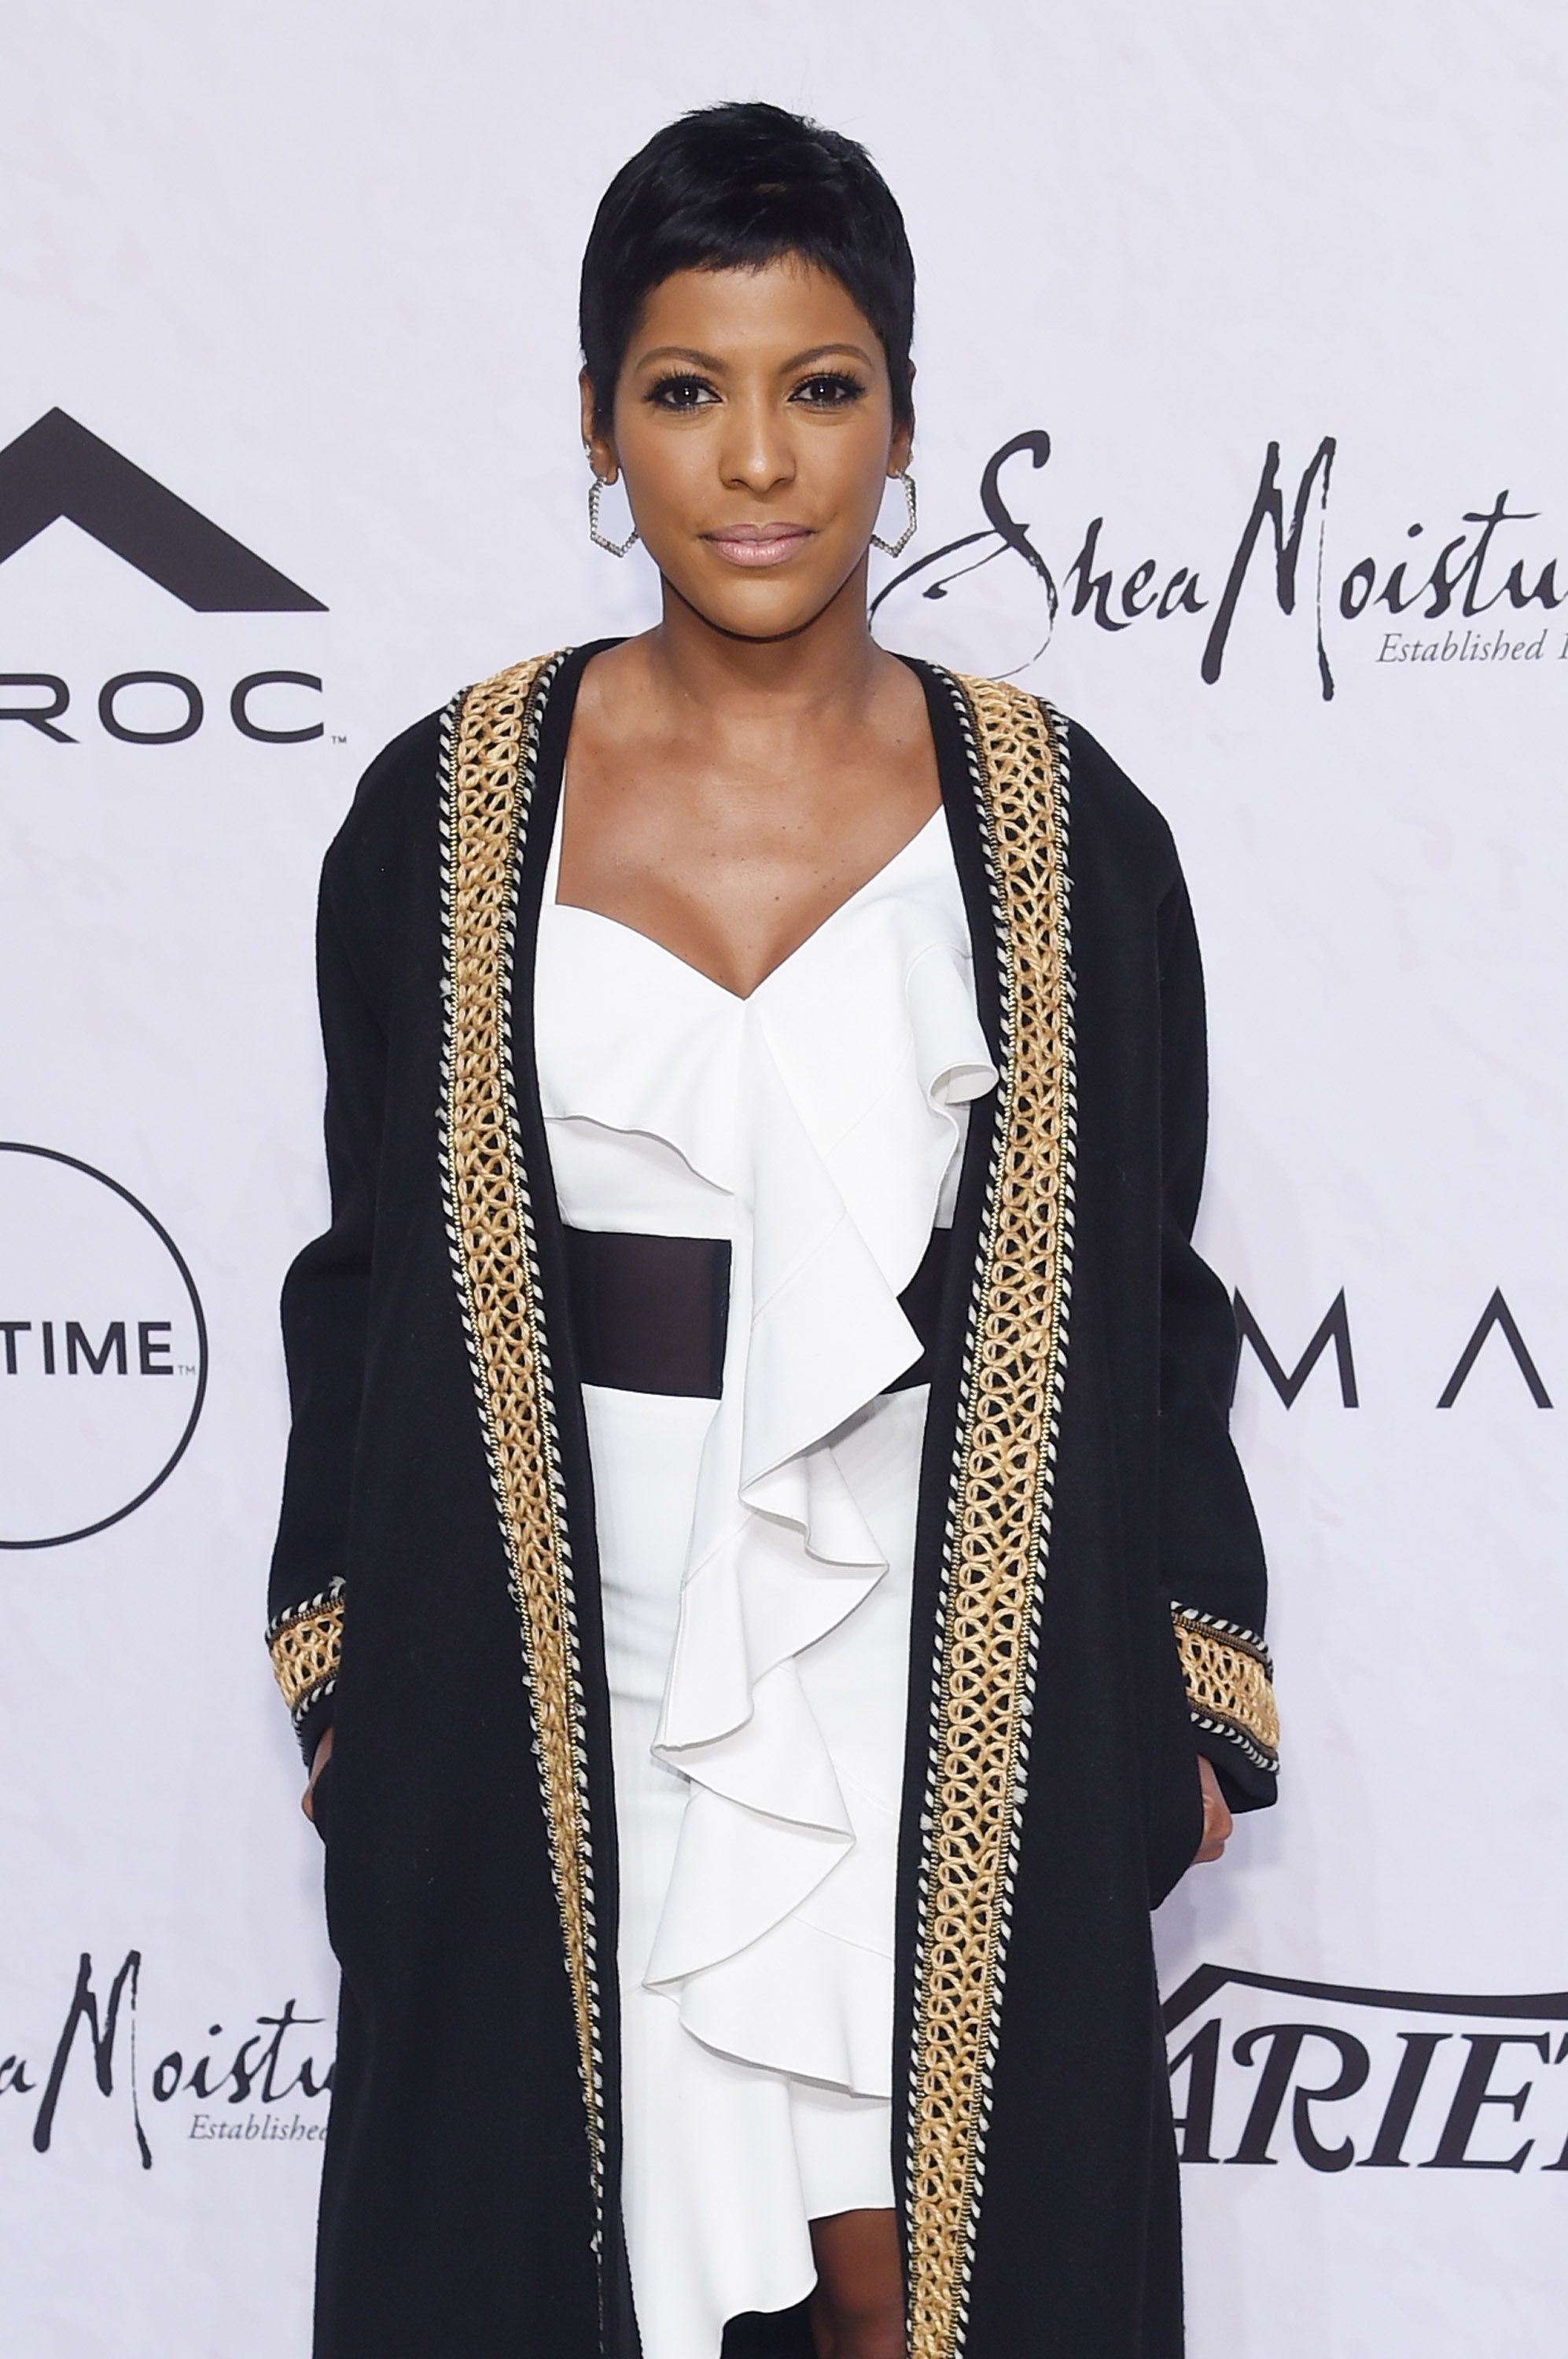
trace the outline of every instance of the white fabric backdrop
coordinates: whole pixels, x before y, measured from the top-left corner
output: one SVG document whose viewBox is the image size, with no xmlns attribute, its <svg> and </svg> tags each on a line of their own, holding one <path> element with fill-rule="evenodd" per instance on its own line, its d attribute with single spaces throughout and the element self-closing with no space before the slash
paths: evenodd
<svg viewBox="0 0 1568 2359">
<path fill-rule="evenodd" d="M 331 1961 L 318 1921 L 318 1861 L 259 1638 L 284 1427 L 276 1297 L 285 1262 L 322 1214 L 310 923 L 319 856 L 365 760 L 394 733 L 499 663 L 652 612 L 640 554 L 624 567 L 590 550 L 584 530 L 572 297 L 578 255 L 601 185 L 653 126 L 726 94 L 802 104 L 869 143 L 906 207 L 921 273 L 918 473 L 923 531 L 908 562 L 984 527 L 979 485 L 991 454 L 1029 430 L 1050 436 L 999 473 L 1062 598 L 1048 648 L 1045 585 L 1017 550 L 920 595 L 996 543 L 978 543 L 893 594 L 879 618 L 891 643 L 1020 677 L 1081 717 L 1167 810 L 1193 886 L 1211 975 L 1214 1143 L 1203 1240 L 1287 1374 L 1343 1288 L 1359 1406 L 1345 1407 L 1332 1342 L 1288 1408 L 1257 1354 L 1243 1360 L 1236 1423 L 1272 1548 L 1286 1805 L 1162 1913 L 1185 2170 L 1194 2359 L 1268 2350 L 1277 2359 L 1561 2348 L 1567 1981 L 1561 1411 L 1542 1408 L 1495 1324 L 1452 1407 L 1435 1406 L 1499 1287 L 1536 1373 L 1536 1391 L 1568 1396 L 1562 940 L 1568 484 L 1558 413 L 1568 36 L 1560 11 L 1203 0 L 1180 9 L 738 0 L 719 17 L 609 3 L 594 11 L 60 0 L 8 26 L 0 247 L 0 446 L 59 408 L 309 593 L 325 611 L 197 611 L 70 520 L 0 563 L 5 1136 L 48 1155 L 0 1154 L 0 1538 L 56 1539 L 156 1481 L 199 1403 L 185 1453 L 143 1503 L 87 1537 L 0 1554 L 0 2202 L 6 2346 L 18 2359 L 278 2359 L 305 2349 Z M 1293 612 L 1282 611 L 1267 527 L 1248 565 L 1216 680 L 1202 674 L 1215 612 L 1276 440 L 1286 517 L 1325 437 L 1334 439 L 1327 501 L 1307 500 Z M 194 682 L 205 716 L 194 734 L 138 745 L 98 715 L 104 683 L 147 670 Z M 1203 612 L 1102 627 L 1085 587 L 1107 568 L 1106 621 L 1195 570 Z M 1363 603 L 1402 558 L 1419 586 L 1447 542 L 1449 611 Z M 178 685 L 118 690 L 123 730 L 171 729 L 192 711 Z M 262 687 L 247 708 L 291 745 L 242 734 L 228 710 L 243 677 L 288 670 L 321 679 Z M 0 451 L 0 544 L 24 496 Z"/>
</svg>

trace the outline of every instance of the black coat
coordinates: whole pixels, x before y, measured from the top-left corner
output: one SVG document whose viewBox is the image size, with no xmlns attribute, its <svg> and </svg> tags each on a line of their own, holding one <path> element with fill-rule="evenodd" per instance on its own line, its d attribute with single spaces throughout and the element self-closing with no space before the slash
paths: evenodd
<svg viewBox="0 0 1568 2359">
<path fill-rule="evenodd" d="M 979 1010 L 1001 1081 L 972 1119 L 934 1361 L 917 1542 L 897 1927 L 895 2158 L 914 2359 L 1174 2359 L 1181 2348 L 1178 2196 L 1149 1917 L 1198 1843 L 1201 1748 L 1240 1808 L 1272 1799 L 1275 1740 L 1258 1530 L 1225 1427 L 1236 1340 L 1227 1296 L 1190 1245 L 1205 1149 L 1205 1041 L 1197 940 L 1168 828 L 1090 737 L 1020 690 L 920 666 L 973 940 Z M 324 864 L 319 935 L 332 1224 L 294 1264 L 283 1299 L 294 1421 L 271 1590 L 273 1657 L 309 1756 L 329 1714 L 337 1729 L 321 1794 L 330 1931 L 343 1971 L 340 2041 L 320 2219 L 316 2359 L 636 2359 L 637 2344 L 619 2223 L 615 1826 L 589 1461 L 532 1047 L 532 945 L 572 704 L 589 648 L 514 668 L 403 734 L 373 763 Z M 801 2315 L 733 2327 L 725 2352 L 810 2351 Z"/>
</svg>

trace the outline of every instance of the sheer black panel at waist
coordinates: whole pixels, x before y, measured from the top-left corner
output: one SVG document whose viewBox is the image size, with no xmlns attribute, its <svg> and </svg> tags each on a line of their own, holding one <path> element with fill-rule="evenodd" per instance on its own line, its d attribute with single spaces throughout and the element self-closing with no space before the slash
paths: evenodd
<svg viewBox="0 0 1568 2359">
<path fill-rule="evenodd" d="M 728 1240 L 591 1231 L 564 1228 L 570 1307 L 582 1383 L 660 1396 L 717 1399 L 722 1395 L 732 1252 Z M 920 1357 L 886 1389 L 901 1389 L 930 1381 L 929 1357 L 935 1331 L 952 1231 L 934 1230 L 920 1265 L 898 1300 L 921 1345 Z"/>
</svg>

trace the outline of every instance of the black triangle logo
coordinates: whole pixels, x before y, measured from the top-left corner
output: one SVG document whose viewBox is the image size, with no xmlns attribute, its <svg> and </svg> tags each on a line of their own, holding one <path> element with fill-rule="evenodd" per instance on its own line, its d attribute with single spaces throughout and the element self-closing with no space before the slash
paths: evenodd
<svg viewBox="0 0 1568 2359">
<path fill-rule="evenodd" d="M 325 612 L 320 602 L 57 407 L 0 451 L 0 564 L 60 517 L 67 518 L 197 613 Z"/>
</svg>

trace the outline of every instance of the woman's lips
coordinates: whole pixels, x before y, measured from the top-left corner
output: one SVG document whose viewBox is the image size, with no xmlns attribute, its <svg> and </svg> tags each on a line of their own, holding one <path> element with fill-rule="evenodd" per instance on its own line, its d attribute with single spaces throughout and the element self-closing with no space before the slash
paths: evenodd
<svg viewBox="0 0 1568 2359">
<path fill-rule="evenodd" d="M 812 536 L 810 528 L 792 524 L 772 522 L 757 526 L 736 526 L 721 528 L 702 536 L 721 556 L 736 566 L 755 569 L 778 565 L 796 554 Z"/>
</svg>

